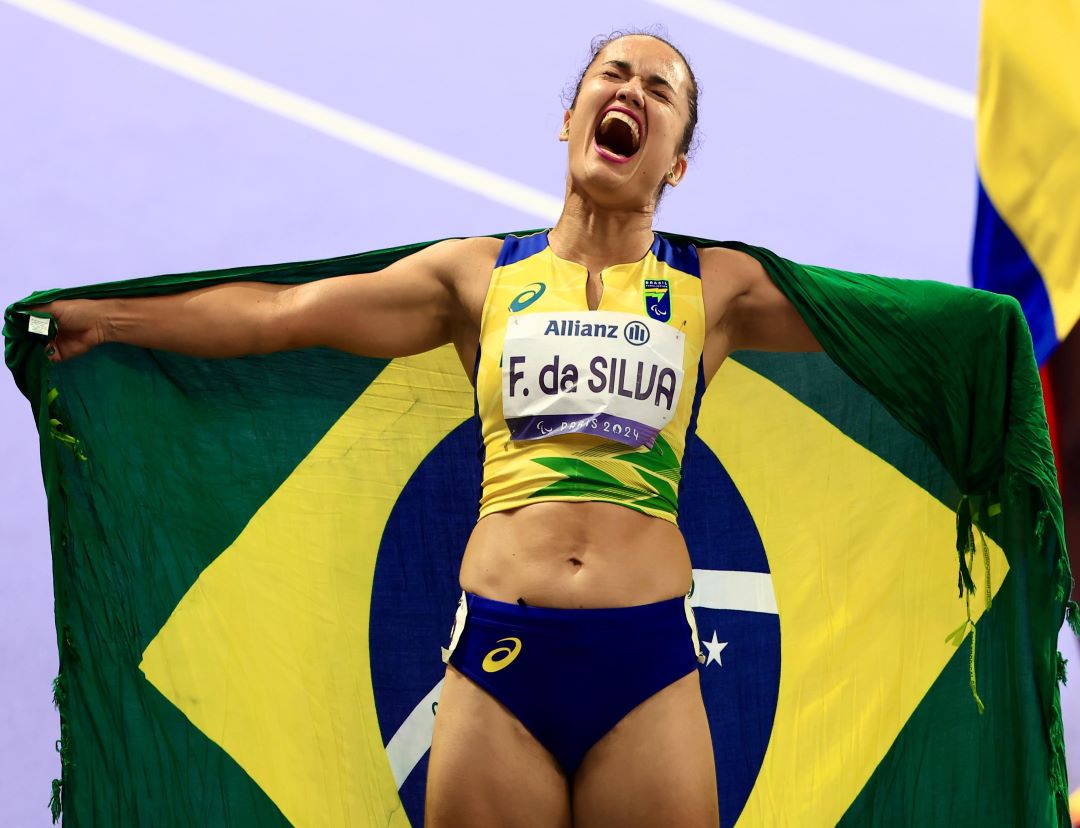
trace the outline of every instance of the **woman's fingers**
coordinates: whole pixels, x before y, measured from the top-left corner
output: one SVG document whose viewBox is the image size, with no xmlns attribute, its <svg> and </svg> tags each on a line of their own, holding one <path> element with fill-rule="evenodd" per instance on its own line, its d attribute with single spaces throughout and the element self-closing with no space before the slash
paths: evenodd
<svg viewBox="0 0 1080 828">
<path fill-rule="evenodd" d="M 57 363 L 71 360 L 84 354 L 101 341 L 97 307 L 93 301 L 79 300 L 58 300 L 51 303 L 31 308 L 36 311 L 50 314 L 55 324 L 54 337 L 45 344 L 45 356 L 52 362 Z"/>
</svg>

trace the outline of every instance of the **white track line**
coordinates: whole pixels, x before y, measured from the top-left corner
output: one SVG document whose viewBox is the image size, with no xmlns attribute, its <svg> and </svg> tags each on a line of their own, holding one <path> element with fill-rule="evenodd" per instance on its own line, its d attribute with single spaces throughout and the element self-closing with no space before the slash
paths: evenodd
<svg viewBox="0 0 1080 828">
<path fill-rule="evenodd" d="M 654 4 L 686 15 L 753 42 L 823 67 L 879 88 L 953 115 L 973 121 L 975 113 L 975 96 L 971 93 L 746 10 L 720 0 L 649 0 Z"/>
<path fill-rule="evenodd" d="M 523 212 L 551 221 L 559 215 L 563 202 L 551 195 L 456 158 L 292 92 L 162 39 L 120 21 L 66 0 L 0 0 L 124 53 L 254 106 L 310 128 L 386 159 Z"/>
</svg>

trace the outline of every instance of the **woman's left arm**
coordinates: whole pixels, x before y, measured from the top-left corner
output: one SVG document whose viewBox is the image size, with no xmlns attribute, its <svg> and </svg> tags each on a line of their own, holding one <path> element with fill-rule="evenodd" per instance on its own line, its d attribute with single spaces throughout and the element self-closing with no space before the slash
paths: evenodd
<svg viewBox="0 0 1080 828">
<path fill-rule="evenodd" d="M 821 347 L 794 306 L 778 288 L 758 261 L 748 254 L 725 248 L 711 248 L 703 252 L 702 273 L 704 279 L 712 282 L 712 289 L 706 288 L 706 303 L 718 308 L 718 324 L 724 328 L 729 352 L 740 350 L 754 350 L 780 352 L 807 352 L 820 351 Z"/>
</svg>

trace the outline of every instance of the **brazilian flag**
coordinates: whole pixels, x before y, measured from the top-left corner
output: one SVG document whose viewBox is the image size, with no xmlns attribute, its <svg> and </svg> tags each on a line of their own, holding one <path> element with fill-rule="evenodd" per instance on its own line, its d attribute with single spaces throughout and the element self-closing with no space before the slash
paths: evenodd
<svg viewBox="0 0 1080 828">
<path fill-rule="evenodd" d="M 108 344 L 71 363 L 48 364 L 28 306 L 59 298 L 163 294 L 231 280 L 295 282 L 380 269 L 424 244 L 329 260 L 152 278 L 33 295 L 5 312 L 6 360 L 37 417 L 54 555 L 63 774 L 54 784 L 54 804 L 69 825 L 420 826 L 429 747 L 462 551 L 476 514 L 479 481 L 471 390 L 450 348 L 389 362 L 318 349 L 216 361 Z M 706 658 L 700 674 L 714 742 L 723 825 L 1067 825 L 1056 637 L 1070 584 L 1056 483 L 1030 336 L 1015 300 L 935 283 L 906 282 L 794 264 L 759 248 L 725 242 L 758 258 L 806 319 L 826 353 L 795 355 L 740 353 L 727 362 L 707 391 L 687 454 L 679 515 L 695 566 L 694 602 Z"/>
</svg>

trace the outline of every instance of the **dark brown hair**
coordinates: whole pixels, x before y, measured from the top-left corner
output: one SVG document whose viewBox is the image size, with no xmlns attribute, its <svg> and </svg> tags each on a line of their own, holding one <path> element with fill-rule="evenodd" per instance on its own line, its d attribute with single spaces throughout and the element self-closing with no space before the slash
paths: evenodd
<svg viewBox="0 0 1080 828">
<path fill-rule="evenodd" d="M 576 103 L 584 77 L 598 55 L 605 47 L 622 38 L 632 36 L 650 37 L 663 43 L 673 50 L 683 62 L 687 70 L 690 82 L 688 101 L 688 118 L 679 147 L 679 153 L 690 154 L 694 145 L 694 139 L 698 118 L 698 107 L 699 87 L 693 71 L 685 55 L 665 37 L 653 31 L 643 30 L 617 30 L 605 35 L 600 35 L 591 40 L 589 59 L 580 73 L 574 86 L 572 95 L 564 94 L 564 102 L 568 97 L 570 101 L 568 109 L 572 109 Z"/>
</svg>

